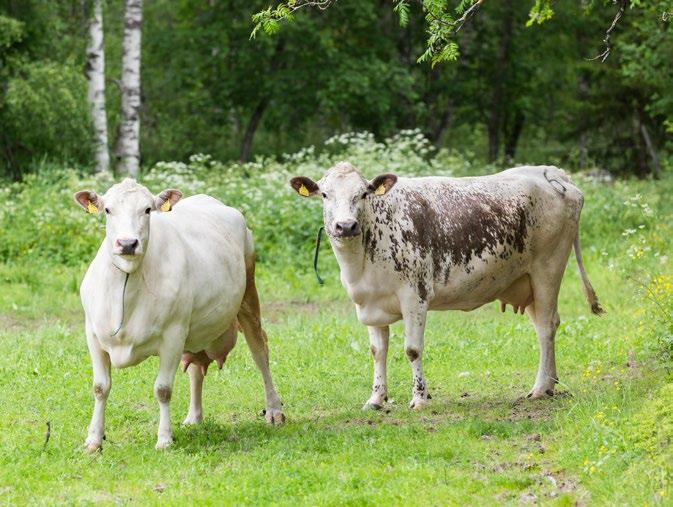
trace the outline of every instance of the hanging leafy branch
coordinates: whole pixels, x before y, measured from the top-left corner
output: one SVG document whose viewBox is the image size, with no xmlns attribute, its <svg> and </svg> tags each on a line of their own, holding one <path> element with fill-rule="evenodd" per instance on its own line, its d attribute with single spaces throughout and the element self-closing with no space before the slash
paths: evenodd
<svg viewBox="0 0 673 507">
<path fill-rule="evenodd" d="M 454 17 L 453 13 L 447 2 L 442 0 L 419 0 L 425 13 L 428 37 L 426 41 L 426 50 L 418 59 L 418 63 L 429 62 L 433 68 L 439 62 L 456 60 L 459 56 L 459 48 L 454 39 L 456 34 L 460 31 L 466 22 L 473 17 L 484 0 L 461 0 L 455 11 L 458 17 Z M 405 26 L 408 22 L 408 0 L 396 0 L 395 10 L 400 15 L 400 25 Z"/>
<path fill-rule="evenodd" d="M 429 62 L 433 68 L 437 63 L 456 60 L 459 56 L 459 48 L 455 39 L 457 34 L 469 20 L 473 18 L 485 0 L 460 0 L 455 7 L 450 6 L 451 0 L 392 0 L 394 12 L 398 15 L 401 26 L 406 26 L 409 22 L 411 2 L 419 4 L 424 12 L 427 32 L 426 49 L 416 60 L 420 63 Z M 269 7 L 251 16 L 254 26 L 251 35 L 253 39 L 260 30 L 268 34 L 274 34 L 279 30 L 281 22 L 293 20 L 295 12 L 302 8 L 309 7 L 325 10 L 337 3 L 338 0 L 281 0 L 276 7 Z M 610 37 L 625 13 L 627 7 L 633 8 L 640 7 L 642 0 L 610 0 L 613 4 L 618 5 L 618 10 L 603 39 L 605 50 L 592 59 L 604 62 L 609 56 L 611 49 Z M 526 26 L 543 23 L 551 19 L 554 14 L 552 0 L 533 0 Z M 665 11 L 661 16 L 665 22 L 673 13 Z"/>
<path fill-rule="evenodd" d="M 317 8 L 324 11 L 337 2 L 337 0 L 286 0 L 280 2 L 275 8 L 269 7 L 253 15 L 252 19 L 254 27 L 249 38 L 254 38 L 261 28 L 264 32 L 271 35 L 276 33 L 280 27 L 280 23 L 284 21 L 293 21 L 294 18 L 293 13 L 303 8 L 310 7 Z"/>
<path fill-rule="evenodd" d="M 460 0 L 457 6 L 453 9 L 449 4 L 449 0 L 392 0 L 394 12 L 398 14 L 401 26 L 405 26 L 409 23 L 410 1 L 420 4 L 425 14 L 428 36 L 424 53 L 418 58 L 418 62 L 429 62 L 433 67 L 439 62 L 456 60 L 459 55 L 458 46 L 454 39 L 456 35 L 469 20 L 473 17 L 484 0 Z M 293 20 L 295 12 L 303 8 L 310 7 L 326 10 L 339 0 L 285 0 L 273 7 L 269 7 L 253 15 L 252 19 L 254 26 L 251 35 L 251 39 L 255 37 L 260 30 L 268 34 L 275 34 L 279 29 L 282 22 Z"/>
</svg>

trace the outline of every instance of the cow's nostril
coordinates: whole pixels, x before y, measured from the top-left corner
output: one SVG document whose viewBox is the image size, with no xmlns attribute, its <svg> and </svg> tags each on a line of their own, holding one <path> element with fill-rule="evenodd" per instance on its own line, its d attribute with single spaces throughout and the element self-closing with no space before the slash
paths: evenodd
<svg viewBox="0 0 673 507">
<path fill-rule="evenodd" d="M 139 244 L 138 239 L 119 239 L 115 242 L 121 249 L 123 254 L 133 254 L 138 246 Z"/>
<path fill-rule="evenodd" d="M 357 221 L 348 220 L 350 221 L 345 221 L 335 223 L 335 232 L 338 236 L 343 237 L 355 236 L 355 235 L 359 234 L 359 230 Z"/>
</svg>

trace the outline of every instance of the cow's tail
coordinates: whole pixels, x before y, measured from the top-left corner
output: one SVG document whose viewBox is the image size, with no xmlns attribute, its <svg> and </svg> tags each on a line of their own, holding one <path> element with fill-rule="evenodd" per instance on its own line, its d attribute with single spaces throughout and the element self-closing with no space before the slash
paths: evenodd
<svg viewBox="0 0 673 507">
<path fill-rule="evenodd" d="M 593 314 L 598 315 L 605 313 L 604 309 L 601 307 L 594 289 L 586 273 L 583 263 L 580 245 L 579 229 L 578 227 L 574 242 L 574 247 L 576 259 L 584 288 L 585 295 L 590 306 Z"/>
</svg>

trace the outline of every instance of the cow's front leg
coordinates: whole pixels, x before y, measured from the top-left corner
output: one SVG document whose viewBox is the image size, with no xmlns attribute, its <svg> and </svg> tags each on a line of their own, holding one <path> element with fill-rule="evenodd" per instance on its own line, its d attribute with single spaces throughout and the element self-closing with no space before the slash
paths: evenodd
<svg viewBox="0 0 673 507">
<path fill-rule="evenodd" d="M 422 360 L 424 344 L 424 333 L 427 311 L 427 306 L 422 304 L 418 304 L 403 310 L 403 319 L 405 327 L 405 353 L 410 362 L 412 370 L 412 399 L 410 403 L 410 408 L 419 410 L 425 407 L 428 403 L 429 396 L 427 386 L 422 367 Z"/>
<path fill-rule="evenodd" d="M 156 449 L 163 449 L 169 446 L 173 441 L 169 407 L 172 394 L 172 390 L 175 376 L 180 361 L 184 340 L 176 339 L 174 343 L 179 343 L 179 347 L 167 346 L 161 349 L 159 353 L 160 364 L 159 369 L 159 373 L 155 381 L 154 390 L 155 397 L 159 403 L 160 415 L 157 440 Z"/>
<path fill-rule="evenodd" d="M 105 418 L 105 409 L 107 400 L 111 387 L 110 359 L 108 353 L 104 351 L 88 325 L 86 327 L 87 344 L 92 362 L 93 372 L 93 392 L 95 399 L 93 412 L 85 444 L 87 452 L 94 452 L 101 448 L 104 436 Z"/>
<path fill-rule="evenodd" d="M 371 398 L 363 405 L 363 410 L 370 410 L 368 409 L 380 410 L 387 399 L 387 358 L 389 339 L 389 326 L 380 327 L 368 326 L 371 353 L 374 360 L 374 375 Z"/>
</svg>

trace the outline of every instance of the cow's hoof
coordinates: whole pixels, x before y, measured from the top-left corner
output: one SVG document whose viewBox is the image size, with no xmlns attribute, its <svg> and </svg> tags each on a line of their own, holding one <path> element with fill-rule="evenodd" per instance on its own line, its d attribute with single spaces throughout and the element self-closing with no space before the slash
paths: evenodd
<svg viewBox="0 0 673 507">
<path fill-rule="evenodd" d="M 525 398 L 532 400 L 542 399 L 546 398 L 553 397 L 554 393 L 554 388 L 543 389 L 539 389 L 533 388 L 528 394 Z"/>
<path fill-rule="evenodd" d="M 285 423 L 285 416 L 281 409 L 274 409 L 268 408 L 264 411 L 264 415 L 267 422 L 272 425 L 281 425 Z"/>
<path fill-rule="evenodd" d="M 423 410 L 429 404 L 427 399 L 419 398 L 415 398 L 413 399 L 412 399 L 409 405 L 410 409 L 417 410 Z"/>
<path fill-rule="evenodd" d="M 372 410 L 377 411 L 382 410 L 383 406 L 384 405 L 375 402 L 369 401 L 368 401 L 363 405 L 362 410 L 364 411 L 368 411 Z"/>
<path fill-rule="evenodd" d="M 202 415 L 194 415 L 190 413 L 189 412 L 182 424 L 186 426 L 195 425 L 202 423 L 203 419 Z"/>
<path fill-rule="evenodd" d="M 155 448 L 157 450 L 162 450 L 166 449 L 172 445 L 173 441 L 172 437 L 160 437 L 157 441 Z"/>
<path fill-rule="evenodd" d="M 84 445 L 85 447 L 85 451 L 90 454 L 98 451 L 102 449 L 102 442 L 99 441 L 87 440 Z"/>
</svg>

